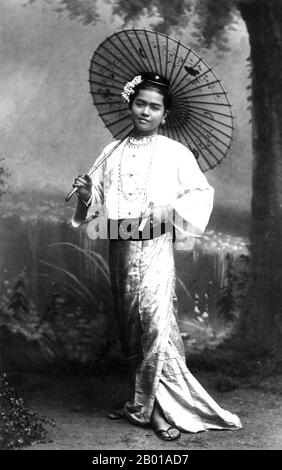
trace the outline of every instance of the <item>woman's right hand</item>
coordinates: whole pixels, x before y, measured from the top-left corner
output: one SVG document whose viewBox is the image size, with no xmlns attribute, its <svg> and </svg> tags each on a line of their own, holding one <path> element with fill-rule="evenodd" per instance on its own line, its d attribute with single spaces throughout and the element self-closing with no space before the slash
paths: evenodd
<svg viewBox="0 0 282 470">
<path fill-rule="evenodd" d="M 77 188 L 77 194 L 82 200 L 87 201 L 88 201 L 91 196 L 92 190 L 92 180 L 90 176 L 86 174 L 85 176 L 80 175 L 75 179 L 73 184 L 73 188 Z"/>
</svg>

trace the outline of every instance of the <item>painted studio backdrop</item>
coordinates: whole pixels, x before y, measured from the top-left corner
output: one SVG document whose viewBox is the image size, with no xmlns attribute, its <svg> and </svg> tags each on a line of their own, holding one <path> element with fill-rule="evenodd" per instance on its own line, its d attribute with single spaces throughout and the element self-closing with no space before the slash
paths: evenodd
<svg viewBox="0 0 282 470">
<path fill-rule="evenodd" d="M 215 2 L 221 7 L 217 13 L 218 24 L 211 22 L 210 31 L 203 35 L 204 23 L 208 23 L 207 2 L 177 1 L 164 1 L 40 0 L 2 0 L 0 7 L 1 38 L 0 47 L 1 64 L 0 85 L 1 106 L 0 119 L 0 194 L 1 214 L 0 237 L 0 265 L 1 279 L 0 306 L 1 368 L 37 368 L 59 364 L 96 364 L 119 359 L 120 351 L 116 337 L 107 258 L 107 241 L 90 241 L 85 228 L 74 230 L 69 223 L 76 201 L 75 197 L 66 204 L 65 199 L 75 177 L 87 171 L 106 144 L 113 140 L 93 106 L 88 81 L 88 70 L 92 54 L 102 40 L 124 27 L 144 27 L 164 32 L 192 47 L 210 64 L 222 79 L 232 104 L 235 117 L 235 129 L 233 145 L 225 160 L 206 176 L 215 190 L 215 207 L 205 235 L 189 253 L 176 252 L 177 290 L 179 301 L 179 323 L 186 348 L 191 351 L 219 344 L 231 335 L 243 314 L 243 306 L 249 291 L 251 276 L 250 268 L 249 227 L 252 190 L 252 139 L 250 108 L 250 50 L 246 23 L 235 9 L 225 8 L 227 2 Z"/>
</svg>

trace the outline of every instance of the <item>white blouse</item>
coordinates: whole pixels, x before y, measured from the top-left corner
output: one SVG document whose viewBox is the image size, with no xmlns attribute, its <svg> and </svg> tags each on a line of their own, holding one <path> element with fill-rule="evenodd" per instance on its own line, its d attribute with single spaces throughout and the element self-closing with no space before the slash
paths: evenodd
<svg viewBox="0 0 282 470">
<path fill-rule="evenodd" d="M 146 139 L 138 143 L 135 138 L 136 145 L 130 143 L 131 139 L 127 139 L 119 145 L 91 176 L 93 184 L 92 191 L 92 201 L 88 211 L 89 218 L 101 204 L 109 219 L 137 218 L 148 208 L 150 203 L 160 206 L 171 205 L 175 210 L 176 241 L 181 242 L 178 247 L 182 249 L 189 249 L 190 242 L 185 247 L 185 239 L 203 234 L 212 212 L 214 191 L 200 169 L 192 152 L 180 143 L 166 137 L 158 135 L 153 137 L 149 145 L 146 145 Z M 95 165 L 109 152 L 116 146 L 117 140 L 106 147 L 96 161 Z"/>
</svg>

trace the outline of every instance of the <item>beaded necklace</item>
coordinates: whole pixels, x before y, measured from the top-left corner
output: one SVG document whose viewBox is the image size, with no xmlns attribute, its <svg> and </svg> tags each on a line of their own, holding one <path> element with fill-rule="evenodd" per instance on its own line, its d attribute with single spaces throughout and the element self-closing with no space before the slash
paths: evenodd
<svg viewBox="0 0 282 470">
<path fill-rule="evenodd" d="M 118 196 L 117 200 L 118 212 L 118 218 L 120 218 L 120 197 L 121 191 L 126 199 L 131 201 L 139 199 L 142 199 L 140 205 L 140 216 L 141 218 L 142 212 L 145 208 L 145 204 L 147 199 L 147 192 L 151 171 L 154 153 L 157 140 L 157 134 L 153 134 L 155 135 L 140 138 L 130 137 L 128 138 L 123 148 L 120 159 L 119 163 L 118 172 Z M 146 176 L 144 182 L 144 187 L 137 194 L 132 194 L 133 197 L 129 197 L 125 192 L 123 187 L 121 173 L 121 169 L 122 161 L 124 156 L 125 148 L 140 149 L 146 149 L 151 146 L 150 153 L 150 159 L 147 170 Z M 134 226 L 130 232 L 124 230 L 121 223 L 120 228 L 122 233 L 126 236 L 131 235 L 139 228 L 140 222 L 138 221 Z"/>
</svg>

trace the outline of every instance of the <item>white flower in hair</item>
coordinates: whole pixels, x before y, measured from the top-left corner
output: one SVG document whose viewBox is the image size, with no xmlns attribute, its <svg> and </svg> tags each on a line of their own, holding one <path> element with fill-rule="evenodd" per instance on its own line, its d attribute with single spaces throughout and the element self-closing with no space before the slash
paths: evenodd
<svg viewBox="0 0 282 470">
<path fill-rule="evenodd" d="M 135 77 L 134 78 L 132 81 L 126 83 L 121 94 L 123 101 L 129 103 L 130 99 L 130 95 L 134 93 L 134 90 L 135 86 L 139 84 L 143 81 L 141 75 L 139 75 Z"/>
</svg>

